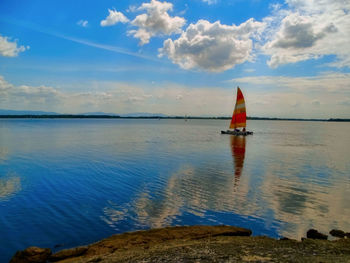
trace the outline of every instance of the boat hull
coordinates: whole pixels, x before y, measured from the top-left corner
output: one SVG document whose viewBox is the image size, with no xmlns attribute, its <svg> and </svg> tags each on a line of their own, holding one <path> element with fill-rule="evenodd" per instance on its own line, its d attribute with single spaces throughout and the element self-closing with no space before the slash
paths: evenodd
<svg viewBox="0 0 350 263">
<path fill-rule="evenodd" d="M 244 136 L 251 135 L 254 133 L 251 131 L 239 131 L 228 130 L 224 131 L 221 131 L 221 134 L 227 134 L 239 136 Z"/>
</svg>

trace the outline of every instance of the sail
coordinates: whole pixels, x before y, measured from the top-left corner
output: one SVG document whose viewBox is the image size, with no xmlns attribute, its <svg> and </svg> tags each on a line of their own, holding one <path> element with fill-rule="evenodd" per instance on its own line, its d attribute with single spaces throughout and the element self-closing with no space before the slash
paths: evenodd
<svg viewBox="0 0 350 263">
<path fill-rule="evenodd" d="M 237 94 L 236 103 L 232 118 L 230 125 L 230 129 L 234 129 L 240 127 L 246 127 L 246 111 L 244 97 L 239 87 L 237 89 Z"/>
</svg>

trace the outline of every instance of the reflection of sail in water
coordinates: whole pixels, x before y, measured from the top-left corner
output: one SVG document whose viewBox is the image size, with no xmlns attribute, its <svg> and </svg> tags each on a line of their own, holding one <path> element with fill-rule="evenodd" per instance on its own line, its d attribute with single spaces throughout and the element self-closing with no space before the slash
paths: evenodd
<svg viewBox="0 0 350 263">
<path fill-rule="evenodd" d="M 230 136 L 231 142 L 231 147 L 232 155 L 234 160 L 235 172 L 235 186 L 239 180 L 240 177 L 243 169 L 244 160 L 245 156 L 245 150 L 246 140 L 245 136 Z"/>
</svg>

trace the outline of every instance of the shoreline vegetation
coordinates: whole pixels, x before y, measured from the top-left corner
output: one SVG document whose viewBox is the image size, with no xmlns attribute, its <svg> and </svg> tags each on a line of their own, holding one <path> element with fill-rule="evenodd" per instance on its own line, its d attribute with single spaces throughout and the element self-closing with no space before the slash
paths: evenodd
<svg viewBox="0 0 350 263">
<path fill-rule="evenodd" d="M 251 236 L 252 231 L 244 228 L 220 225 L 221 226 L 182 226 L 145 230 L 114 235 L 92 244 L 75 248 L 65 249 L 53 253 L 50 248 L 30 247 L 22 251 L 17 251 L 9 263 L 28 262 L 58 262 L 62 263 L 85 262 L 350 262 L 350 254 L 350 233 L 345 233 L 340 230 L 333 230 L 329 233 L 340 238 L 331 241 L 327 240 L 327 236 L 313 229 L 307 231 L 307 239 L 303 237 L 301 241 L 285 238 L 276 239 L 264 236 Z"/>
<path fill-rule="evenodd" d="M 74 114 L 23 114 L 14 115 L 12 114 L 0 114 L 0 119 L 3 118 L 13 118 L 17 119 L 21 118 L 30 119 L 183 119 L 187 120 L 196 119 L 210 119 L 227 120 L 232 118 L 230 117 L 209 117 L 187 116 L 156 116 L 158 115 L 152 116 L 130 116 L 108 115 L 96 115 Z M 265 120 L 288 121 L 310 121 L 333 122 L 350 122 L 350 119 L 339 118 L 319 119 L 314 119 L 292 118 L 281 118 L 259 117 L 247 117 L 247 120 Z"/>
</svg>

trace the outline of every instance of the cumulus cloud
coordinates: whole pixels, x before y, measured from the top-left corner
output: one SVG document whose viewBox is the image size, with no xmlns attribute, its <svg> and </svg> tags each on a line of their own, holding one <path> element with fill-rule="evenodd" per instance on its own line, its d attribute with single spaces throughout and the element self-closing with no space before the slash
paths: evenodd
<svg viewBox="0 0 350 263">
<path fill-rule="evenodd" d="M 238 26 L 234 25 L 231 26 L 222 24 L 218 21 L 211 23 L 205 20 L 200 20 L 195 24 L 190 24 L 177 40 L 167 39 L 163 44 L 163 48 L 159 49 L 160 56 L 168 56 L 174 63 L 179 65 L 185 69 L 199 68 L 207 71 L 218 72 L 227 70 L 252 58 L 251 52 L 253 47 L 253 43 L 250 37 L 257 37 L 264 27 L 264 23 L 258 22 L 253 19 L 250 19 Z"/>
<path fill-rule="evenodd" d="M 331 65 L 341 67 L 350 66 L 350 45 L 347 43 L 350 38 L 350 1 L 343 1 L 321 0 L 323 1 L 309 0 L 304 1 L 298 0 L 286 0 L 289 9 L 283 9 L 277 10 L 273 16 L 264 19 L 269 25 L 269 30 L 266 31 L 267 37 L 267 41 L 261 46 L 264 53 L 271 56 L 268 65 L 275 68 L 282 64 L 293 63 L 310 59 L 316 59 L 326 55 L 336 55 L 337 61 Z"/>
<path fill-rule="evenodd" d="M 104 109 L 103 107 L 109 106 L 124 101 L 133 95 L 134 97 L 139 96 L 132 93 L 126 93 L 120 90 L 118 94 L 111 92 L 64 92 L 52 87 L 42 86 L 36 87 L 25 85 L 16 86 L 8 82 L 0 75 L 0 102 L 1 108 L 23 110 L 37 110 L 54 111 L 62 113 L 79 113 L 83 112 L 96 111 L 96 109 Z"/>
<path fill-rule="evenodd" d="M 88 21 L 86 20 L 79 20 L 77 23 L 77 25 L 84 27 L 87 27 L 88 25 Z"/>
<path fill-rule="evenodd" d="M 109 13 L 109 14 L 105 19 L 100 22 L 100 25 L 104 27 L 105 26 L 111 26 L 117 24 L 118 22 L 125 23 L 129 22 L 129 19 L 122 13 L 115 10 L 108 9 Z"/>
<path fill-rule="evenodd" d="M 139 29 L 128 31 L 128 34 L 140 40 L 140 45 L 143 45 L 149 43 L 151 37 L 155 36 L 164 35 L 169 35 L 175 33 L 180 33 L 182 28 L 186 21 L 184 18 L 176 16 L 172 18 L 168 13 L 168 11 L 172 11 L 173 7 L 172 3 L 165 2 L 161 2 L 156 0 L 151 0 L 151 3 L 144 3 L 136 10 L 141 11 L 146 11 L 146 13 L 140 14 L 130 23 L 135 26 Z"/>
<path fill-rule="evenodd" d="M 0 75 L 0 102 L 3 108 L 7 106 L 13 107 L 17 107 L 20 109 L 24 106 L 30 105 L 31 107 L 40 105 L 46 107 L 51 107 L 55 105 L 60 103 L 60 99 L 62 98 L 62 94 L 56 90 L 50 87 L 41 86 L 39 87 L 33 87 L 25 85 L 15 86 L 9 83 Z"/>
<path fill-rule="evenodd" d="M 11 42 L 9 37 L 3 36 L 0 35 L 0 55 L 8 57 L 14 57 L 18 56 L 19 53 L 29 49 L 29 46 L 17 46 L 17 42 L 16 40 Z"/>
<path fill-rule="evenodd" d="M 305 17 L 302 17 L 294 14 L 285 18 L 282 23 L 282 29 L 278 33 L 275 40 L 269 43 L 272 47 L 281 48 L 290 48 L 299 49 L 311 47 L 315 45 L 317 41 L 325 37 L 327 33 L 333 33 L 337 31 L 336 27 L 331 23 L 325 27 L 321 28 L 319 32 L 314 32 L 314 27 L 311 21 Z"/>
</svg>

